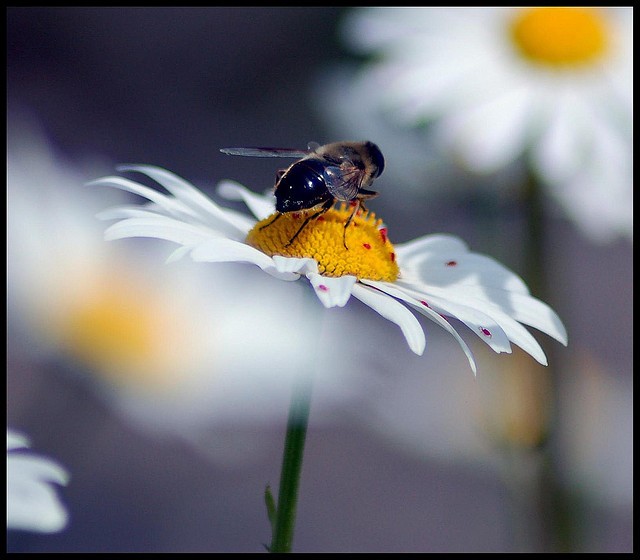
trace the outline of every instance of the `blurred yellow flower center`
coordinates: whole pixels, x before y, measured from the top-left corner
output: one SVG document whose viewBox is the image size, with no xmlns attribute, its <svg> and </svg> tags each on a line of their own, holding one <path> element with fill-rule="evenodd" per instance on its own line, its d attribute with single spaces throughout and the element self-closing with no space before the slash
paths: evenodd
<svg viewBox="0 0 640 560">
<path fill-rule="evenodd" d="M 149 289 L 145 291 L 125 281 L 107 276 L 96 282 L 87 282 L 84 286 L 86 290 L 69 303 L 63 316 L 59 318 L 58 332 L 72 356 L 92 367 L 96 373 L 101 373 L 117 384 L 144 386 L 147 390 L 166 389 L 180 379 L 180 371 L 176 369 L 176 344 L 180 344 L 171 325 L 172 317 L 169 309 L 154 297 Z"/>
<path fill-rule="evenodd" d="M 521 53 L 529 60 L 542 64 L 558 67 L 577 66 L 591 63 L 604 54 L 607 48 L 607 34 L 606 23 L 603 17 L 596 9 L 584 7 L 537 7 L 522 10 L 512 23 L 511 31 L 513 41 Z"/>
<path fill-rule="evenodd" d="M 302 258 L 306 257 L 316 259 L 320 274 L 335 277 L 349 275 L 372 280 L 395 281 L 399 275 L 399 268 L 396 260 L 393 246 L 388 239 L 381 220 L 375 217 L 374 213 L 359 209 L 347 228 L 345 238 L 345 224 L 353 212 L 353 208 L 342 205 L 333 208 L 320 216 L 309 221 L 291 244 L 290 242 L 305 220 L 313 211 L 283 213 L 276 220 L 273 215 L 257 223 L 247 236 L 247 243 L 270 256 L 277 255 Z"/>
</svg>

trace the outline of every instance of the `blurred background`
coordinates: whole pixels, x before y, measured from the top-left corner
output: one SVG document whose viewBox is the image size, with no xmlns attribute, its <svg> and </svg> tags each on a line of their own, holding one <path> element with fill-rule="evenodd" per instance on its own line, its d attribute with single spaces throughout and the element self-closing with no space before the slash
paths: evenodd
<svg viewBox="0 0 640 560">
<path fill-rule="evenodd" d="M 381 55 L 361 47 L 403 35 L 398 23 L 364 25 L 352 8 L 7 8 L 8 280 L 7 425 L 28 435 L 34 449 L 64 465 L 72 479 L 59 493 L 70 514 L 69 526 L 54 535 L 8 530 L 8 552 L 262 552 L 271 537 L 262 495 L 266 484 L 278 485 L 291 378 L 317 346 L 321 375 L 314 395 L 301 484 L 294 552 L 632 551 L 632 179 L 597 199 L 596 212 L 571 213 L 588 186 L 584 181 L 553 196 L 553 188 L 538 189 L 539 214 L 531 221 L 527 161 L 520 156 L 488 172 L 462 164 L 427 132 L 436 118 L 392 120 L 394 103 L 374 105 L 382 83 L 360 79 Z M 227 157 L 218 151 L 225 146 L 306 147 L 306 143 L 367 138 L 379 144 L 388 161 L 370 208 L 384 218 L 394 243 L 441 231 L 461 236 L 473 250 L 493 256 L 523 276 L 535 294 L 556 309 L 570 333 L 568 349 L 536 332 L 551 365 L 545 369 L 523 352 L 497 356 L 485 347 L 472 346 L 479 365 L 476 379 L 454 340 L 434 324 L 425 324 L 428 346 L 422 358 L 411 354 L 398 328 L 355 301 L 324 314 L 321 334 L 305 325 L 315 322 L 294 306 L 309 299 L 306 286 L 275 281 L 249 266 L 182 263 L 163 265 L 172 247 L 157 240 L 102 241 L 104 225 L 94 214 L 127 197 L 82 186 L 123 163 L 148 163 L 170 169 L 216 199 L 215 184 L 231 178 L 260 193 L 273 184 L 274 160 Z M 136 361 L 141 334 L 154 360 Z M 621 148 L 630 165 L 631 140 Z M 472 345 L 471 333 L 460 328 L 461 335 Z"/>
</svg>

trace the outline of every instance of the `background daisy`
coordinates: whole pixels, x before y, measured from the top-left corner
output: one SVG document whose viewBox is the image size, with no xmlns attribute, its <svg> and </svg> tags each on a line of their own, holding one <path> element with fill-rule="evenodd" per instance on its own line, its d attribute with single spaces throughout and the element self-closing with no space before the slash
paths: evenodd
<svg viewBox="0 0 640 560">
<path fill-rule="evenodd" d="M 404 132 L 405 143 L 413 144 L 401 162 L 421 169 L 428 190 L 443 184 L 437 174 L 451 169 L 436 162 L 446 154 L 451 162 L 478 174 L 493 174 L 522 161 L 547 186 L 547 192 L 584 231 L 597 240 L 610 240 L 619 236 L 632 238 L 631 118 L 632 114 L 632 8 L 371 8 L 354 10 L 344 21 L 342 39 L 354 52 L 371 57 L 371 61 L 337 76 L 325 75 L 318 86 L 331 97 L 325 105 L 327 114 L 349 115 L 354 132 L 376 125 L 385 129 L 391 145 Z"/>
<path fill-rule="evenodd" d="M 68 513 L 59 496 L 54 484 L 60 486 L 66 485 L 69 479 L 67 471 L 50 459 L 24 451 L 30 447 L 28 439 L 21 434 L 12 430 L 7 430 L 7 529 L 51 533 L 63 530 L 68 522 Z"/>
</svg>

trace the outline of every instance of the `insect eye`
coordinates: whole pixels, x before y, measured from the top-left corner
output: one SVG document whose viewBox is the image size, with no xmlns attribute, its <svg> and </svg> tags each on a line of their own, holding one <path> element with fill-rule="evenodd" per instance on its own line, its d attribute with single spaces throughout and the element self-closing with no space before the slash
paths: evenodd
<svg viewBox="0 0 640 560">
<path fill-rule="evenodd" d="M 373 163 L 377 169 L 375 177 L 379 177 L 383 172 L 385 163 L 384 158 L 380 150 L 377 145 L 371 142 L 367 142 L 367 147 L 368 151 Z"/>
</svg>

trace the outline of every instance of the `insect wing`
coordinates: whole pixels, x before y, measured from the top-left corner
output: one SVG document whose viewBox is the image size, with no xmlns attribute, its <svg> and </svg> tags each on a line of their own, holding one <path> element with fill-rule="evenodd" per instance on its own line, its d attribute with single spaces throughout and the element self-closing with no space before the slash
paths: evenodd
<svg viewBox="0 0 640 560">
<path fill-rule="evenodd" d="M 325 181 L 327 188 L 332 196 L 337 199 L 343 201 L 348 201 L 356 199 L 359 192 L 362 178 L 362 171 L 354 166 L 345 170 L 343 167 L 331 166 L 326 166 L 323 172 L 323 177 Z"/>
<path fill-rule="evenodd" d="M 230 155 L 236 155 L 254 157 L 282 157 L 299 158 L 307 156 L 311 151 L 305 150 L 282 148 L 258 147 L 238 147 L 236 148 L 224 148 L 220 149 L 221 152 Z"/>
</svg>

